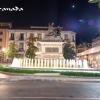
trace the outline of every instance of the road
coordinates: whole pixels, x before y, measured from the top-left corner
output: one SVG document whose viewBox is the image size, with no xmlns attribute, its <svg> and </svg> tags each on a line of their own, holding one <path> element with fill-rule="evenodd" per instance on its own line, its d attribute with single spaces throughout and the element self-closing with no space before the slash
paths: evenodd
<svg viewBox="0 0 100 100">
<path fill-rule="evenodd" d="M 100 100 L 100 81 L 96 82 L 98 81 L 69 81 L 47 80 L 1 80 L 0 83 L 0 100 Z"/>
</svg>

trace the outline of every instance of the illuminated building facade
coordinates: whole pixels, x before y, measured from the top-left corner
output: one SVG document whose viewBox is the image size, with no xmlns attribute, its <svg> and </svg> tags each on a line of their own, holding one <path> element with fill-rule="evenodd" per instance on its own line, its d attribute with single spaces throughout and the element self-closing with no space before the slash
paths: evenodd
<svg viewBox="0 0 100 100">
<path fill-rule="evenodd" d="M 37 38 L 36 42 L 35 43 L 35 47 L 36 45 L 39 49 L 39 51 L 37 53 L 37 57 L 40 58 L 63 58 L 63 47 L 64 43 L 68 40 L 70 40 L 71 45 L 73 46 L 76 51 L 76 42 L 75 44 L 76 38 L 76 33 L 71 31 L 62 31 L 61 29 L 60 34 L 59 36 L 55 36 L 51 34 L 49 34 L 53 27 L 54 29 L 58 27 L 54 27 L 51 26 L 47 27 L 35 27 L 31 26 L 30 28 L 19 28 L 13 29 L 15 28 L 11 28 L 3 29 L 6 31 L 5 36 L 5 37 L 1 37 L 2 39 L 6 38 L 5 39 L 5 41 L 3 39 L 2 43 L 1 49 L 4 48 L 8 48 L 9 43 L 14 42 L 17 46 L 18 54 L 19 56 L 23 56 L 24 55 L 27 48 L 27 39 L 29 38 L 30 34 L 34 34 L 32 35 Z"/>
<path fill-rule="evenodd" d="M 93 67 L 98 67 L 96 68 L 100 67 L 100 37 L 97 37 L 97 38 L 93 40 L 92 44 L 92 48 L 85 51 L 77 54 L 77 56 L 81 58 L 82 59 L 87 59 L 90 66 Z"/>
</svg>

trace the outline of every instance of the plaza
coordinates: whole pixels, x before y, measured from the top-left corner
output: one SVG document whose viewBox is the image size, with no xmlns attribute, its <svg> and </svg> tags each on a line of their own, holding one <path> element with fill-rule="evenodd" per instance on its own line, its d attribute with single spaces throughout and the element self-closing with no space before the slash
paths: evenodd
<svg viewBox="0 0 100 100">
<path fill-rule="evenodd" d="M 0 0 L 0 100 L 100 100 L 100 0 Z"/>
</svg>

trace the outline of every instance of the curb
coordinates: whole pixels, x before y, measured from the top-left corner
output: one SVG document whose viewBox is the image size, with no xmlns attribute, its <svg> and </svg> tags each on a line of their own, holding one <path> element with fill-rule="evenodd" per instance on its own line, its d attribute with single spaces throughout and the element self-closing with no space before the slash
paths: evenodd
<svg viewBox="0 0 100 100">
<path fill-rule="evenodd" d="M 38 76 L 40 75 L 36 76 L 31 76 L 33 75 L 29 76 L 31 75 L 27 76 L 23 75 L 25 76 L 9 76 L 9 77 L 4 79 L 4 80 L 9 81 L 22 81 L 20 80 L 29 81 L 55 81 L 68 82 L 100 82 L 100 79 L 90 78 L 80 78 L 82 77 L 78 78 L 73 77 L 75 78 L 71 77 L 55 76 Z M 2 80 L 3 80 L 3 79 L 2 78 Z"/>
</svg>

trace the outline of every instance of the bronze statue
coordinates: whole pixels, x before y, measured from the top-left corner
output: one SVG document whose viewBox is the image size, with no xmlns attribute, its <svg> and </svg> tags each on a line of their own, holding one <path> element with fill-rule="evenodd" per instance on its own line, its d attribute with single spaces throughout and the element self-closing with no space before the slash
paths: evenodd
<svg viewBox="0 0 100 100">
<path fill-rule="evenodd" d="M 49 24 L 48 31 L 48 35 L 51 36 L 55 36 L 56 37 L 61 35 L 60 30 L 61 32 L 61 27 L 57 26 L 59 27 L 54 27 L 54 23 L 50 23 L 52 24 Z"/>
</svg>

